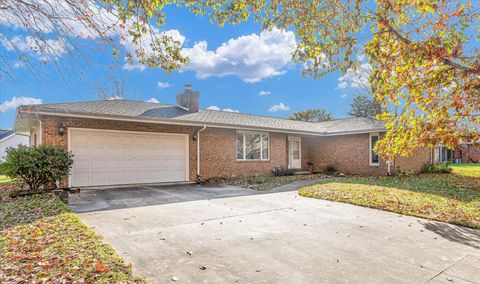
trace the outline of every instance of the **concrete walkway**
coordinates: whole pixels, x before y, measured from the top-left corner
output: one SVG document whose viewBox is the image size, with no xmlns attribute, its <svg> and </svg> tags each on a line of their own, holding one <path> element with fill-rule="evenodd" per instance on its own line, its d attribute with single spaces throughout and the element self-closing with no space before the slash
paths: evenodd
<svg viewBox="0 0 480 284">
<path fill-rule="evenodd" d="M 132 207 L 87 212 L 79 214 L 81 219 L 92 227 L 128 261 L 132 263 L 136 272 L 146 277 L 153 283 L 171 283 L 173 278 L 178 283 L 480 283 L 480 231 L 397 214 L 345 204 L 300 197 L 292 191 L 264 194 L 242 194 L 238 196 L 139 206 L 137 201 Z M 142 198 L 142 193 L 137 193 L 135 198 Z M 151 198 L 149 192 L 143 198 Z"/>
</svg>

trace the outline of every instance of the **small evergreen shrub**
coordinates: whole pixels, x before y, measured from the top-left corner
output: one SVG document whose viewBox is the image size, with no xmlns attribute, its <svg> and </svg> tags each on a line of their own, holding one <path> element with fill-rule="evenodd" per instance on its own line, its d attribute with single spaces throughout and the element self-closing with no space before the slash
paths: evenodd
<svg viewBox="0 0 480 284">
<path fill-rule="evenodd" d="M 395 171 L 395 174 L 399 177 L 409 177 L 413 175 L 415 173 L 412 170 L 406 169 L 399 167 L 397 167 Z"/>
<path fill-rule="evenodd" d="M 336 173 L 337 171 L 335 167 L 330 165 L 328 167 L 327 165 L 324 171 L 324 173 L 328 175 L 332 175 Z"/>
<path fill-rule="evenodd" d="M 73 154 L 62 147 L 50 145 L 42 145 L 35 147 L 29 147 L 21 145 L 17 148 L 8 148 L 6 152 L 6 157 L 5 161 L 1 166 L 2 172 L 8 176 L 24 182 L 29 186 L 30 190 L 35 191 L 50 184 L 54 184 L 58 181 L 68 176 L 73 164 Z"/>
<path fill-rule="evenodd" d="M 448 161 L 447 163 L 431 164 L 425 164 L 422 170 L 422 173 L 451 173 L 453 169 L 450 167 L 450 163 Z"/>
</svg>

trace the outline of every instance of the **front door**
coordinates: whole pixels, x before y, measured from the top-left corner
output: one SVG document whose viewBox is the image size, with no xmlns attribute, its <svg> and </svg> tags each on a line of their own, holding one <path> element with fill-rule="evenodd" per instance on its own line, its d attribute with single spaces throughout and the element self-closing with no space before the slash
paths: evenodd
<svg viewBox="0 0 480 284">
<path fill-rule="evenodd" d="M 301 138 L 299 137 L 290 137 L 288 138 L 289 142 L 289 168 L 292 169 L 300 169 L 301 167 Z"/>
</svg>

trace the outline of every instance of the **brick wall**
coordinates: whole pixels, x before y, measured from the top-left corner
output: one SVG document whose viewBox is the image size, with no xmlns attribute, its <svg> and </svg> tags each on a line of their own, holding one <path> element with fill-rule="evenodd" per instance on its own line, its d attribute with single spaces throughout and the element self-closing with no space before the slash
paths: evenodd
<svg viewBox="0 0 480 284">
<path fill-rule="evenodd" d="M 395 168 L 398 167 L 405 169 L 411 170 L 415 173 L 417 173 L 417 174 L 421 172 L 425 164 L 430 163 L 431 163 L 431 149 L 426 147 L 417 150 L 413 152 L 411 156 L 405 157 L 399 157 L 395 159 Z"/>
<path fill-rule="evenodd" d="M 280 166 L 287 167 L 287 135 L 282 133 L 269 133 L 270 159 L 267 161 L 237 161 L 236 156 L 236 130 L 229 129 L 208 128 L 201 133 L 201 171 L 203 177 L 226 176 L 232 176 L 251 175 L 256 173 L 265 174 L 271 174 L 273 166 Z"/>
<path fill-rule="evenodd" d="M 257 173 L 271 175 L 271 171 L 274 166 L 287 166 L 287 135 L 279 133 L 270 133 L 270 159 L 267 161 L 236 161 L 236 130 L 232 129 L 226 129 L 208 128 L 200 133 L 201 149 L 201 173 L 202 177 L 251 175 Z M 84 128 L 117 130 L 128 131 L 151 132 L 181 133 L 189 135 L 189 160 L 190 180 L 195 182 L 196 178 L 197 162 L 197 147 L 196 142 L 192 138 L 195 133 L 201 128 L 199 127 L 166 125 L 150 123 L 124 122 L 120 121 L 72 118 L 54 117 L 49 116 L 47 117 L 42 117 L 42 143 L 49 144 L 60 145 L 68 149 L 68 128 Z M 58 134 L 58 129 L 61 124 L 65 127 L 65 134 L 62 136 Z"/>
<path fill-rule="evenodd" d="M 72 118 L 52 117 L 42 117 L 42 143 L 47 144 L 59 145 L 68 148 L 68 128 L 81 128 L 102 129 L 146 132 L 158 132 L 189 134 L 189 162 L 190 180 L 192 181 L 196 180 L 196 141 L 193 141 L 192 137 L 200 127 L 182 126 L 166 125 L 150 123 L 125 122 L 121 121 Z M 58 129 L 61 124 L 65 127 L 65 132 L 63 136 L 58 134 Z"/>
<path fill-rule="evenodd" d="M 463 163 L 480 162 L 480 144 L 462 144 L 457 147 L 457 148 L 455 152 L 455 159 L 457 159 L 461 158 Z"/>
<path fill-rule="evenodd" d="M 381 158 L 379 166 L 370 166 L 369 161 L 369 134 L 358 134 L 354 135 L 350 135 L 323 137 L 303 137 L 302 142 L 307 153 L 304 154 L 306 159 L 301 160 L 305 168 L 307 162 L 313 162 L 316 170 L 322 171 L 328 166 L 333 166 L 337 171 L 349 174 L 372 175 L 385 175 L 387 171 L 385 161 Z"/>
<path fill-rule="evenodd" d="M 201 145 L 201 175 L 205 178 L 220 176 L 232 176 L 251 175 L 256 173 L 269 175 L 274 166 L 288 167 L 288 135 L 284 133 L 269 133 L 270 159 L 266 161 L 236 161 L 236 130 L 229 129 L 208 128 L 202 132 L 200 137 Z M 363 134 L 351 135 L 324 137 L 302 136 L 302 169 L 308 169 L 307 163 L 313 161 L 315 170 L 323 170 L 328 166 L 334 166 L 338 171 L 350 174 L 373 175 L 386 175 L 387 171 L 386 160 L 380 159 L 380 166 L 369 166 L 369 134 Z M 191 181 L 196 180 L 196 170 L 197 146 L 192 137 L 201 127 L 165 125 L 150 123 L 124 122 L 120 121 L 54 117 L 41 117 L 42 123 L 41 143 L 59 145 L 68 148 L 68 128 L 84 128 L 147 132 L 183 133 L 189 135 L 189 168 Z M 430 152 L 426 148 L 418 151 L 412 157 L 396 159 L 396 165 L 419 172 L 425 163 L 430 160 Z M 64 136 L 58 135 L 58 128 L 62 124 L 66 129 Z"/>
<path fill-rule="evenodd" d="M 354 135 L 347 135 L 324 137 L 320 137 L 306 136 L 302 138 L 303 149 L 302 158 L 303 168 L 307 168 L 306 163 L 313 162 L 316 170 L 322 171 L 328 166 L 333 166 L 337 171 L 349 174 L 370 175 L 387 175 L 387 164 L 385 159 L 380 158 L 380 162 L 378 166 L 371 166 L 369 162 L 370 157 L 369 154 L 369 134 L 356 134 Z M 396 159 L 395 164 L 392 168 L 392 173 L 395 167 L 399 166 L 405 169 L 410 169 L 416 173 L 420 172 L 424 165 L 430 161 L 430 150 L 426 148 L 418 150 L 410 157 Z"/>
</svg>

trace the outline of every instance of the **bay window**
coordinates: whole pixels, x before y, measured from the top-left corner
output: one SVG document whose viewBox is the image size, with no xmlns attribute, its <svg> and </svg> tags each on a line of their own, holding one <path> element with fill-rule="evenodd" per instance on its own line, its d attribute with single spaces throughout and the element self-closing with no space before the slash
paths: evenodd
<svg viewBox="0 0 480 284">
<path fill-rule="evenodd" d="M 238 131 L 236 136 L 237 160 L 269 160 L 269 137 L 268 133 L 257 132 L 245 131 Z"/>
</svg>

